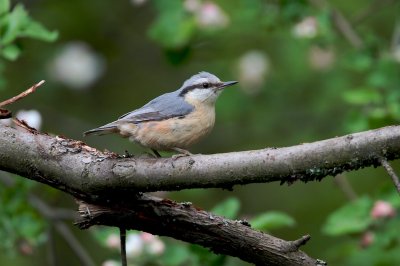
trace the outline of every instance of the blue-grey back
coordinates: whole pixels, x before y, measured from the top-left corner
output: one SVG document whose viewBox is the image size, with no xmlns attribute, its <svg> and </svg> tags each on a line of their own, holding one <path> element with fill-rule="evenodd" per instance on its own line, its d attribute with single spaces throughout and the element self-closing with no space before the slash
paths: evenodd
<svg viewBox="0 0 400 266">
<path fill-rule="evenodd" d="M 119 120 L 122 120 L 134 123 L 137 123 L 147 121 L 157 121 L 166 119 L 174 117 L 182 117 L 190 113 L 194 108 L 193 106 L 184 101 L 183 97 L 179 97 L 179 90 L 173 92 L 167 93 L 157 97 L 142 107 L 126 114 L 120 117 Z"/>
</svg>

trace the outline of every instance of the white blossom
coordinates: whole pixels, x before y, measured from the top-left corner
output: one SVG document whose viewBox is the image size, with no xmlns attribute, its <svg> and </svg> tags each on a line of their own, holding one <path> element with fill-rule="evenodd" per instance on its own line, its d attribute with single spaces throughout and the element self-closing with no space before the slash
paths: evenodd
<svg viewBox="0 0 400 266">
<path fill-rule="evenodd" d="M 50 73 L 54 79 L 73 89 L 83 89 L 87 88 L 95 82 L 102 74 L 105 68 L 104 59 L 97 53 L 90 48 L 88 44 L 81 42 L 72 42 L 64 45 L 59 53 L 50 64 Z"/>
<path fill-rule="evenodd" d="M 21 110 L 17 112 L 16 117 L 17 118 L 20 120 L 24 120 L 29 126 L 38 130 L 40 130 L 42 123 L 42 117 L 40 113 L 36 110 Z"/>
<path fill-rule="evenodd" d="M 294 36 L 298 37 L 299 38 L 312 38 L 316 36 L 318 32 L 318 25 L 317 21 L 315 17 L 309 16 L 310 17 L 306 17 L 301 21 L 299 22 L 294 26 L 293 31 Z"/>
<path fill-rule="evenodd" d="M 139 256 L 141 255 L 143 251 L 144 245 L 143 239 L 141 238 L 139 234 L 128 234 L 126 238 L 126 247 L 127 257 L 134 257 Z"/>
<path fill-rule="evenodd" d="M 224 27 L 228 25 L 229 23 L 229 19 L 228 17 L 222 9 L 216 4 L 210 1 L 206 1 L 208 2 L 203 3 L 196 13 L 196 17 L 199 27 L 205 28 L 220 27 Z"/>
<path fill-rule="evenodd" d="M 241 85 L 240 87 L 245 90 L 245 92 L 252 94 L 257 93 L 260 89 L 264 83 L 267 75 L 270 69 L 270 65 L 269 60 L 267 56 L 264 52 L 254 50 L 246 53 L 240 58 L 238 63 L 239 77 L 239 81 Z"/>
</svg>

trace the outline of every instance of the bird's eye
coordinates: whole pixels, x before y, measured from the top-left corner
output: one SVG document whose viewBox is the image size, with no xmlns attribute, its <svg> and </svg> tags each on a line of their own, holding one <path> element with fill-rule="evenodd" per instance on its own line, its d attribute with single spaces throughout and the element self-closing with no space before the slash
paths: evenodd
<svg viewBox="0 0 400 266">
<path fill-rule="evenodd" d="M 202 84 L 203 88 L 208 88 L 209 86 L 209 84 L 208 83 L 204 83 Z"/>
</svg>

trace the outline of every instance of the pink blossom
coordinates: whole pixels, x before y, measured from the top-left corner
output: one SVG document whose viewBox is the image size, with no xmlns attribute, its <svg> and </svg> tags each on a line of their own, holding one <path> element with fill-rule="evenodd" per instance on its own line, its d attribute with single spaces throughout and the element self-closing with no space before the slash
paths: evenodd
<svg viewBox="0 0 400 266">
<path fill-rule="evenodd" d="M 106 240 L 106 245 L 111 248 L 119 248 L 120 246 L 120 239 L 118 235 L 116 234 L 110 234 Z"/>
<path fill-rule="evenodd" d="M 375 236 L 373 232 L 368 231 L 364 233 L 361 238 L 361 242 L 360 243 L 361 247 L 365 248 L 369 246 L 374 242 Z"/>
<path fill-rule="evenodd" d="M 377 200 L 379 201 L 376 201 L 372 209 L 370 214 L 373 219 L 376 219 L 390 217 L 394 217 L 396 213 L 396 211 L 392 205 L 392 204 L 386 201 L 381 200 Z"/>
</svg>

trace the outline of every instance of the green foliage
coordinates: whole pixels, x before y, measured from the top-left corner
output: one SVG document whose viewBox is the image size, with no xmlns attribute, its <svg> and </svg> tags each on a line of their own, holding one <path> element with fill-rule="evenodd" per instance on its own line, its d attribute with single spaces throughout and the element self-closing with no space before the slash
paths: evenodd
<svg viewBox="0 0 400 266">
<path fill-rule="evenodd" d="M 396 208 L 400 208 L 400 199 L 397 192 L 393 190 L 392 186 L 382 189 L 374 198 L 365 196 L 354 202 L 349 203 L 333 213 L 328 219 L 324 227 L 324 232 L 332 236 L 340 236 L 347 235 L 350 240 L 340 242 L 330 250 L 331 255 L 335 258 L 337 264 L 356 265 L 396 265 L 400 264 L 400 255 L 397 250 L 400 248 L 400 237 L 397 230 L 400 226 L 400 218 L 398 214 L 393 217 L 372 218 L 371 213 L 373 202 L 382 199 Z"/>
<path fill-rule="evenodd" d="M 149 31 L 149 36 L 156 41 L 162 46 L 167 49 L 180 49 L 185 47 L 194 33 L 195 27 L 194 21 L 193 17 L 186 12 L 183 8 L 183 3 L 179 0 L 172 0 L 168 1 L 158 0 L 153 2 L 159 14 Z"/>
<path fill-rule="evenodd" d="M 36 6 L 34 18 L 49 18 L 48 13 L 60 15 L 54 22 L 63 32 L 63 40 L 78 39 L 89 42 L 111 62 L 109 70 L 114 74 L 105 76 L 96 93 L 84 95 L 55 90 L 45 94 L 43 103 L 57 103 L 57 111 L 48 112 L 47 128 L 72 136 L 77 133 L 77 127 L 66 127 L 59 114 L 84 113 L 93 121 L 99 117 L 99 105 L 118 103 L 109 110 L 123 106 L 136 106 L 171 87 L 166 85 L 180 82 L 174 75 L 203 70 L 214 72 L 222 77 L 241 80 L 237 89 L 225 93 L 217 105 L 218 120 L 216 129 L 198 151 L 202 153 L 238 150 L 285 145 L 318 139 L 392 124 L 399 124 L 400 117 L 399 29 L 395 25 L 398 5 L 383 4 L 371 15 L 360 20 L 357 16 L 371 4 L 361 1 L 326 1 L 325 7 L 317 7 L 310 1 L 287 0 L 281 1 L 244 0 L 198 1 L 202 3 L 215 3 L 227 15 L 228 23 L 222 28 L 199 26 L 198 11 L 189 11 L 182 0 L 148 0 L 143 6 L 126 8 L 122 3 L 100 4 L 94 1 L 84 1 L 54 5 L 49 1 L 37 1 L 29 6 Z M 307 246 L 311 253 L 325 259 L 326 252 L 338 260 L 334 265 L 399 265 L 397 229 L 400 225 L 399 216 L 375 221 L 369 216 L 374 200 L 383 199 L 400 208 L 400 201 L 392 186 L 379 194 L 377 186 L 370 194 L 344 206 L 329 215 L 322 231 L 335 242 L 313 243 Z M 0 59 L 0 89 L 5 81 L 1 76 L 6 66 L 4 61 L 17 60 L 29 44 L 20 40 L 25 37 L 52 42 L 57 36 L 56 32 L 48 30 L 31 18 L 22 4 L 10 4 L 9 0 L 0 0 Z M 40 243 L 43 236 L 42 218 L 26 205 L 28 189 L 12 190 L 10 195 L 0 188 L 2 221 L 0 233 L 2 247 L 14 247 L 21 238 L 33 243 Z M 144 252 L 135 262 L 140 265 L 227 265 L 226 257 L 216 255 L 201 247 L 167 239 L 162 239 L 167 243 L 165 252 L 159 257 Z M 255 49 L 268 59 L 269 68 L 257 91 L 248 93 L 238 65 L 242 55 Z M 9 79 L 18 84 L 22 73 L 29 79 L 43 74 L 47 60 L 55 50 L 38 51 L 21 65 L 7 64 Z M 295 220 L 281 212 L 267 212 L 256 215 L 250 222 L 253 228 L 265 231 L 294 226 Z M 315 220 L 315 215 L 325 216 L 330 211 L 325 205 L 332 197 L 326 197 L 313 206 L 312 212 L 300 203 L 294 207 L 293 200 L 300 198 L 298 194 L 281 200 L 282 206 L 303 214 L 301 221 L 305 224 Z M 355 48 L 343 35 L 332 15 L 333 9 L 341 11 L 362 41 L 362 48 Z M 237 219 L 241 203 L 235 198 L 229 198 L 215 205 L 211 212 L 232 219 Z M 303 20 L 310 17 L 315 19 L 317 27 L 316 35 L 311 37 L 296 37 L 292 30 Z M 165 58 L 159 59 L 154 46 L 139 38 L 141 33 L 136 27 L 147 30 L 147 36 L 165 53 L 168 62 L 178 67 L 166 72 Z M 95 237 L 105 248 L 110 234 L 118 234 L 118 230 L 102 229 Z M 313 54 L 316 47 L 325 52 L 329 50 L 332 61 L 324 66 L 313 65 L 313 60 L 326 60 L 326 54 Z M 360 248 L 361 238 L 367 231 L 374 234 L 374 242 L 366 248 Z M 108 100 L 118 94 L 108 87 L 118 81 L 118 93 L 129 92 L 129 97 L 122 97 L 117 101 Z M 232 194 L 246 193 L 240 197 L 258 197 L 262 203 L 269 199 L 269 194 L 260 195 L 236 190 Z M 363 194 L 372 178 L 363 177 L 363 182 L 358 183 L 357 192 Z M 109 13 L 110 8 L 120 8 L 118 14 L 127 19 L 119 19 Z M 145 90 L 156 84 L 160 91 L 150 94 Z M 113 146 L 107 140 L 106 149 L 117 150 L 122 146 Z M 79 14 L 72 23 L 70 14 L 77 10 Z M 119 260 L 118 250 L 114 249 L 114 259 Z M 294 229 L 304 233 L 301 223 Z M 305 201 L 314 194 L 301 195 Z M 71 110 L 70 102 L 77 102 Z M 194 192 L 185 192 L 195 198 Z M 134 80 L 130 79 L 130 73 L 134 73 Z"/>
<path fill-rule="evenodd" d="M 31 245 L 36 245 L 43 242 L 45 238 L 44 230 L 46 227 L 45 223 L 39 214 L 28 204 L 29 200 L 27 195 L 29 190 L 31 189 L 34 183 L 33 182 L 15 178 L 17 179 L 16 183 L 13 187 L 0 186 L 0 233 L 0 237 L 2 240 L 0 243 L 0 248 L 12 254 L 18 244 L 22 241 L 26 241 Z"/>
<path fill-rule="evenodd" d="M 381 103 L 382 101 L 382 95 L 377 91 L 373 89 L 369 88 L 357 88 L 357 89 L 345 91 L 343 95 L 344 100 L 351 104 L 356 105 L 363 105 L 377 103 Z"/>
<path fill-rule="evenodd" d="M 227 217 L 225 218 L 233 219 L 237 217 L 240 207 L 240 202 L 237 198 L 231 197 L 230 197 L 216 205 L 211 211 L 211 213 L 222 216 Z"/>
<path fill-rule="evenodd" d="M 267 232 L 268 232 L 275 229 L 279 229 L 285 227 L 291 227 L 295 225 L 295 220 L 291 217 L 285 213 L 277 211 L 268 211 L 270 212 L 263 213 L 257 216 L 250 220 L 250 225 L 251 223 L 252 228 Z"/>
<path fill-rule="evenodd" d="M 0 0 L 0 90 L 5 84 L 2 71 L 3 65 L 2 58 L 11 61 L 15 61 L 20 55 L 22 51 L 18 41 L 21 38 L 30 38 L 50 42 L 57 40 L 58 35 L 58 31 L 48 31 L 43 25 L 31 18 L 22 4 L 18 4 L 11 10 L 10 0 Z"/>
<path fill-rule="evenodd" d="M 371 199 L 367 196 L 364 196 L 344 206 L 338 210 L 332 213 L 328 218 L 326 223 L 323 228 L 323 232 L 329 235 L 334 236 L 342 235 L 347 234 L 358 233 L 362 232 L 368 228 L 372 221 L 369 214 L 373 203 Z"/>
<path fill-rule="evenodd" d="M 31 18 L 22 4 L 18 4 L 11 10 L 9 9 L 10 5 L 8 0 L 1 0 L 0 7 L 0 35 L 2 36 L 0 40 L 1 54 L 5 59 L 12 60 L 17 59 L 20 53 L 20 48 L 15 44 L 13 44 L 18 38 L 27 37 L 44 41 L 54 41 L 58 37 L 58 33 L 55 31 L 49 31 L 38 22 L 35 21 Z"/>
<path fill-rule="evenodd" d="M 175 244 L 171 245 L 167 245 L 167 248 L 165 254 L 163 255 L 161 259 L 162 265 L 168 266 L 183 265 L 193 265 L 193 258 L 189 249 L 187 245 L 179 245 L 175 243 Z"/>
</svg>

